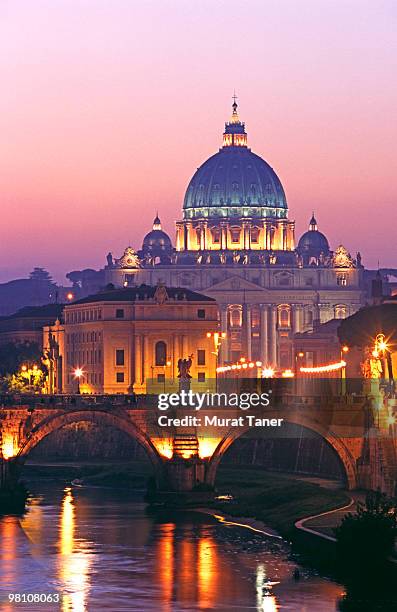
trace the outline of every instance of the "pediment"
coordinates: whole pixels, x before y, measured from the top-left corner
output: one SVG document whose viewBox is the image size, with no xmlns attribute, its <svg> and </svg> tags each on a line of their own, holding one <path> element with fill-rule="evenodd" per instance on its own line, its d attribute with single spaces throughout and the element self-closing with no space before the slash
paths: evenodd
<svg viewBox="0 0 397 612">
<path fill-rule="evenodd" d="M 209 286 L 206 290 L 206 292 L 211 291 L 245 291 L 243 290 L 252 291 L 264 291 L 264 288 L 262 286 L 236 275 L 234 275 L 224 280 Z"/>
</svg>

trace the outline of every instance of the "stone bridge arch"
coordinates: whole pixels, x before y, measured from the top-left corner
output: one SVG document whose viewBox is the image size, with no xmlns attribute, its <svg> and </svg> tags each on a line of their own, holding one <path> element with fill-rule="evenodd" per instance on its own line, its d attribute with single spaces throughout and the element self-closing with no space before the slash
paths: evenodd
<svg viewBox="0 0 397 612">
<path fill-rule="evenodd" d="M 328 428 L 316 421 L 308 420 L 295 415 L 284 419 L 289 423 L 302 426 L 320 435 L 333 449 L 336 453 L 344 469 L 348 489 L 355 489 L 358 485 L 357 463 L 355 458 L 344 441 Z M 231 432 L 221 440 L 211 458 L 207 470 L 207 479 L 208 484 L 214 484 L 218 467 L 223 456 L 234 442 L 252 428 L 248 426 Z"/>
<path fill-rule="evenodd" d="M 101 425 L 114 427 L 124 432 L 139 443 L 144 448 L 153 467 L 156 478 L 159 482 L 163 475 L 163 462 L 158 452 L 147 434 L 132 421 L 128 414 L 117 414 L 113 412 L 99 410 L 79 408 L 56 414 L 46 418 L 35 426 L 20 446 L 17 454 L 15 458 L 19 465 L 23 465 L 30 451 L 35 447 L 46 437 L 52 433 L 68 425 L 83 422 L 89 422 Z"/>
</svg>

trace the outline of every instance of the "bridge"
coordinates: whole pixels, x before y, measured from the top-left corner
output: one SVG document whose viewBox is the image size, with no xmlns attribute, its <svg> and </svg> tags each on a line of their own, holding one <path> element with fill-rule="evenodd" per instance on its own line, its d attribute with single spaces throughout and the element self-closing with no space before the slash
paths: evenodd
<svg viewBox="0 0 397 612">
<path fill-rule="evenodd" d="M 260 419 L 267 426 L 277 425 L 281 433 L 283 422 L 299 425 L 320 435 L 335 451 L 343 467 L 347 488 L 380 489 L 390 494 L 396 493 L 397 475 L 395 410 L 397 410 L 396 400 L 387 398 L 379 390 L 379 382 L 369 381 L 361 394 L 334 394 L 330 393 L 312 394 L 292 393 L 293 389 L 274 389 L 272 401 L 269 406 L 242 411 L 239 407 L 210 408 L 205 404 L 200 411 L 179 407 L 159 411 L 157 395 L 117 396 L 76 395 L 72 396 L 0 396 L 0 436 L 1 488 L 12 488 L 19 478 L 24 464 L 30 453 L 45 437 L 70 424 L 85 422 L 118 428 L 140 443 L 145 450 L 152 464 L 158 491 L 187 492 L 214 487 L 217 469 L 224 454 L 239 437 L 253 430 L 260 431 L 253 422 Z"/>
</svg>

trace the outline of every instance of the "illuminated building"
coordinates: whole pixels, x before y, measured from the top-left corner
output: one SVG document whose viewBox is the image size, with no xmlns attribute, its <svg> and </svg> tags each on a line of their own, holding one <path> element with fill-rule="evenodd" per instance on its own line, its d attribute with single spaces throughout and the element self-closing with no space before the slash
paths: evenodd
<svg viewBox="0 0 397 612">
<path fill-rule="evenodd" d="M 207 335 L 218 328 L 218 308 L 216 302 L 211 298 L 183 288 L 166 288 L 163 284 L 156 287 L 142 286 L 107 290 L 66 305 L 64 311 L 64 323 L 44 328 L 44 343 L 51 365 L 52 378 L 48 385 L 50 392 L 83 393 L 139 393 L 147 391 L 147 379 L 152 380 L 154 384 L 166 385 L 167 381 L 178 381 L 178 360 L 193 355 L 193 361 L 191 369 L 192 381 L 206 390 L 210 380 L 215 378 L 216 357 L 213 353 L 213 340 Z"/>
<path fill-rule="evenodd" d="M 242 356 L 250 360 L 259 360 L 270 367 L 294 368 L 293 334 L 312 330 L 314 324 L 347 317 L 357 311 L 365 302 L 363 269 L 360 253 L 354 259 L 341 244 L 333 252 L 325 235 L 319 231 L 314 213 L 307 230 L 295 245 L 295 223 L 289 219 L 287 199 L 281 182 L 272 167 L 249 149 L 245 125 L 239 118 L 237 104 L 234 100 L 230 122 L 226 122 L 221 149 L 198 168 L 188 185 L 183 204 L 183 218 L 176 222 L 176 243 L 173 249 L 169 237 L 162 231 L 159 216 L 154 220 L 153 229 L 145 238 L 141 249 L 136 251 L 130 246 L 118 260 L 109 253 L 106 268 L 97 272 L 96 282 L 98 287 L 111 283 L 119 287 L 145 283 L 154 287 L 159 281 L 170 287 L 186 287 L 214 298 L 219 303 L 221 330 L 228 335 L 221 348 L 220 363 L 235 362 Z M 83 273 L 75 278 L 81 290 L 85 290 Z"/>
</svg>

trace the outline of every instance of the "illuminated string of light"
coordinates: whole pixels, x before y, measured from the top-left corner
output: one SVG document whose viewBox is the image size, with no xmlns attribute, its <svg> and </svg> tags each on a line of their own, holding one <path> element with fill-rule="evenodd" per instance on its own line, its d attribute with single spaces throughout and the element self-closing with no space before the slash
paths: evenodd
<svg viewBox="0 0 397 612">
<path fill-rule="evenodd" d="M 227 372 L 232 370 L 251 369 L 255 367 L 260 367 L 262 366 L 262 362 L 258 361 L 254 362 L 254 361 L 247 362 L 242 358 L 238 363 L 230 365 L 217 367 L 216 371 L 219 373 Z"/>
<path fill-rule="evenodd" d="M 345 361 L 343 359 L 342 361 L 321 366 L 313 367 L 300 367 L 300 372 L 305 373 L 313 373 L 330 372 L 338 370 L 343 368 L 347 365 Z"/>
</svg>

